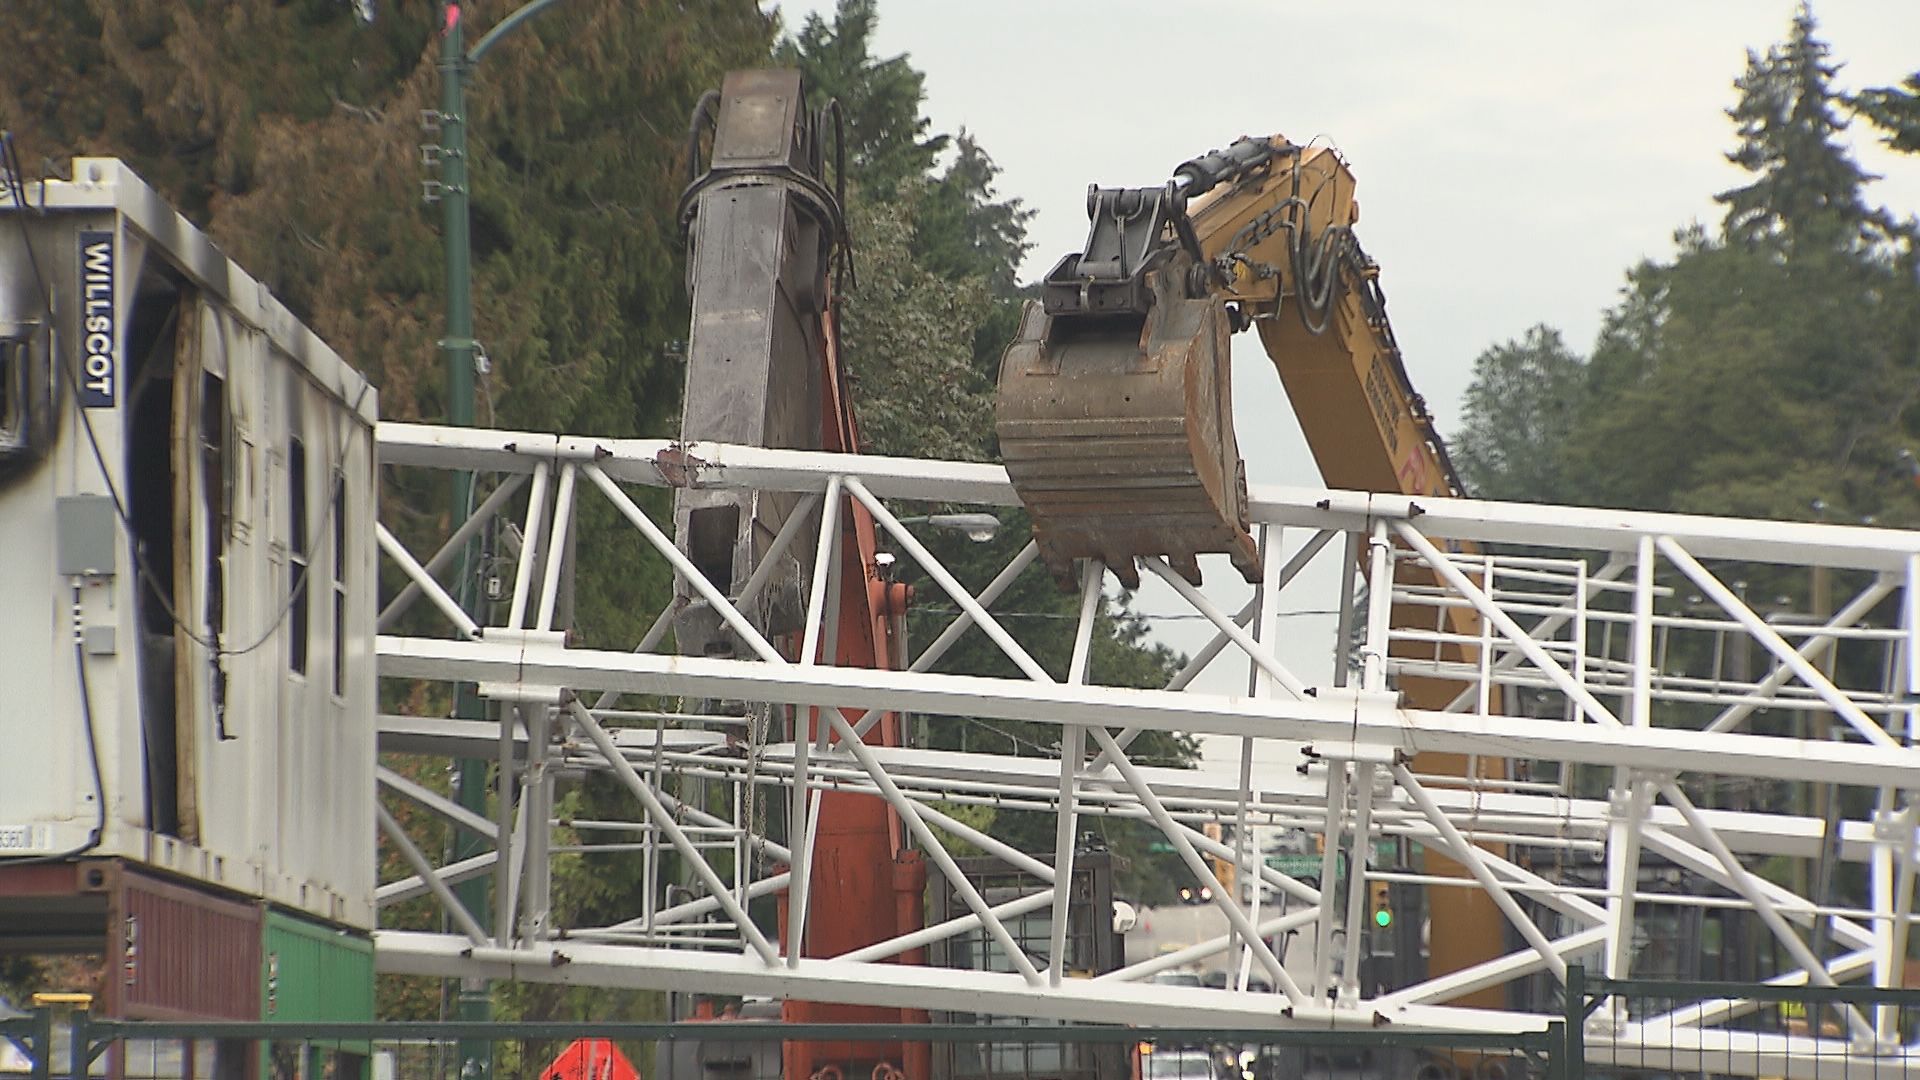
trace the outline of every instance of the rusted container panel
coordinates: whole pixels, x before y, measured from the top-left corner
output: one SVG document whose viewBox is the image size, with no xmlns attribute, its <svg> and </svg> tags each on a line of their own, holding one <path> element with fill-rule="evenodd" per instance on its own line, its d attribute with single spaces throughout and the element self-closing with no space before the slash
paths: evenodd
<svg viewBox="0 0 1920 1080">
<path fill-rule="evenodd" d="M 115 868 L 108 904 L 104 1015 L 117 1018 L 167 1020 L 209 1019 L 258 1020 L 261 1006 L 260 976 L 263 917 L 259 904 L 227 899 L 203 890 L 166 882 L 122 866 Z"/>
</svg>

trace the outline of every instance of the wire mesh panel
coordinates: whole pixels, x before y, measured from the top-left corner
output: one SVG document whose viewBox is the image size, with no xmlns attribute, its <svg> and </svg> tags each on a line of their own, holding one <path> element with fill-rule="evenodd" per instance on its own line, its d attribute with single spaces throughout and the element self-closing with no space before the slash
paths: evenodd
<svg viewBox="0 0 1920 1080">
<path fill-rule="evenodd" d="M 1570 979 L 1569 1020 L 1584 1031 L 1585 1074 L 1596 1078 L 1769 1077 L 1785 1080 L 1844 1080 L 1920 1076 L 1920 991 L 1844 985 L 1833 986 L 1587 979 L 1575 971 Z"/>
<path fill-rule="evenodd" d="M 80 1056 L 33 1063 L 34 1080 L 103 1075 L 100 1062 L 123 1061 L 127 1075 L 160 1080 L 244 1080 L 265 1051 L 269 1076 L 324 1080 L 458 1080 L 464 1043 L 481 1042 L 500 1080 L 780 1080 L 782 1043 L 800 1040 L 925 1040 L 947 1050 L 948 1074 L 984 1080 L 1046 1080 L 1069 1076 L 1120 1080 L 1574 1080 L 1565 1067 L 1568 1043 L 1558 1021 L 1545 1030 L 1508 1034 L 1445 1033 L 1360 1024 L 1332 1029 L 1249 1029 L 1050 1024 L 1039 1041 L 1034 1027 L 1011 1023 L 811 1024 L 732 1020 L 675 1023 L 243 1022 L 169 1023 L 89 1020 L 82 1014 L 47 1028 L 68 1033 Z M 25 1023 L 0 1023 L 0 1038 L 15 1030 L 32 1046 L 34 1017 Z M 875 1070 L 874 1080 L 923 1080 L 918 1076 Z M 201 1056 L 217 1045 L 218 1058 Z"/>
<path fill-rule="evenodd" d="M 957 1041 L 934 1048 L 935 1076 L 948 1080 L 1092 1080 L 1127 1074 L 1127 1050 L 1123 1044 L 1007 1040 L 1004 1033 L 1009 1026 L 1028 1027 L 1043 1039 L 1059 1022 L 947 1011 L 933 1017 L 942 1022 L 979 1025 L 983 1033 L 978 1041 Z M 1085 852 L 1075 859 L 1063 969 L 1071 977 L 1085 978 L 1119 967 L 1122 948 L 1112 925 L 1114 857 L 1104 852 Z M 964 969 L 1010 972 L 1017 968 L 996 940 L 983 929 L 975 929 L 954 936 L 931 950 L 935 965 Z M 989 904 L 1000 904 L 1051 886 L 995 858 L 966 858 L 957 862 Z M 1047 957 L 1051 947 L 1051 912 L 1046 908 L 1003 920 L 1015 943 L 1030 956 Z M 950 891 L 951 883 L 936 875 L 929 922 L 937 923 L 965 911 L 964 903 Z"/>
</svg>

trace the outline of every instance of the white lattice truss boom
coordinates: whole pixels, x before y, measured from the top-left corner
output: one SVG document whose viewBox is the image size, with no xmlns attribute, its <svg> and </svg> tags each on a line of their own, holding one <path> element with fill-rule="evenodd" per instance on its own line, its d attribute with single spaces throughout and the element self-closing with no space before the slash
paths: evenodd
<svg viewBox="0 0 1920 1080">
<path fill-rule="evenodd" d="M 498 759 L 501 798 L 489 819 L 384 769 L 383 794 L 419 805 L 494 846 L 484 854 L 437 867 L 383 807 L 381 828 L 415 873 L 380 887 L 381 905 L 431 893 L 450 909 L 457 935 L 384 930 L 376 938 L 381 970 L 761 995 L 924 1008 L 1097 1022 L 1272 1027 L 1386 1024 L 1467 1032 L 1538 1030 L 1555 1016 L 1445 1006 L 1459 995 L 1535 975 L 1563 979 L 1570 960 L 1611 977 L 1632 977 L 1637 916 L 1650 904 L 1750 911 L 1783 961 L 1776 983 L 1901 985 L 1912 904 L 1920 751 L 1910 747 L 1920 626 L 1920 532 L 1256 487 L 1250 514 L 1262 539 L 1265 579 L 1238 613 L 1224 609 L 1156 559 L 1142 560 L 1217 632 L 1166 690 L 1089 685 L 1087 647 L 1103 568 L 1086 566 L 1074 657 L 1066 671 L 1047 672 L 991 612 L 1006 584 L 1035 562 L 1031 544 L 976 596 L 935 560 L 888 504 L 1009 507 L 1018 502 L 999 466 L 388 424 L 379 431 L 385 466 L 478 473 L 493 490 L 466 526 L 423 562 L 382 526 L 380 546 L 408 583 L 381 616 L 386 631 L 422 596 L 441 614 L 439 636 L 380 636 L 382 678 L 479 683 L 499 721 L 383 715 L 383 750 Z M 789 957 L 745 916 L 752 899 L 787 890 L 796 926 L 808 919 L 812 832 L 784 844 L 749 811 L 758 802 L 803 823 L 826 790 L 869 792 L 893 804 L 934 866 L 964 881 L 941 839 L 955 836 L 1033 875 L 1038 887 L 992 906 L 972 887 L 960 918 L 831 960 Z M 1047 954 L 1027 956 L 1006 928 L 1016 917 L 1062 910 L 1078 821 L 1101 815 L 1150 821 L 1203 884 L 1206 855 L 1235 862 L 1241 882 L 1261 881 L 1244 902 L 1214 890 L 1226 930 L 1217 939 L 1091 978 L 1063 978 L 1060 918 Z M 580 498 L 610 499 L 643 546 L 714 606 L 756 659 L 714 659 L 658 653 L 672 610 L 638 643 L 578 643 L 555 628 L 566 544 Z M 792 663 L 754 628 L 755 576 L 735 598 L 719 595 L 628 492 L 677 484 L 808 495 L 762 558 L 771 567 L 803 530 L 818 530 L 802 657 Z M 1606 1009 L 1587 1033 L 1590 1060 L 1629 1062 L 1652 1041 L 1668 1067 L 1775 1076 L 1906 1068 L 1894 1009 L 1853 1010 L 1842 1035 L 1811 1038 L 1724 1029 L 1754 1003 L 1714 1000 L 1653 1017 Z M 901 672 L 839 667 L 812 644 L 836 607 L 833 549 L 842 499 L 866 504 L 896 552 L 917 562 L 961 614 Z M 1486 890 L 1523 944 L 1508 955 L 1369 999 L 1359 993 L 1361 897 L 1377 879 Z M 630 820 L 569 824 L 617 833 L 647 870 L 629 917 L 605 926 L 554 926 L 550 902 L 554 780 L 580 768 L 613 772 L 636 799 Z M 881 712 L 1058 725 L 1064 758 L 868 746 L 862 739 Z M 496 517 L 512 517 L 518 549 L 501 625 L 480 625 L 460 610 L 445 581 L 458 549 Z M 1318 561 L 1337 567 L 1336 677 L 1303 680 L 1281 631 L 1302 568 Z M 659 707 L 660 699 L 824 709 L 838 741 L 757 743 L 740 727 Z M 1754 872 L 1763 859 L 1817 863 L 1823 855 L 1865 865 L 1872 903 L 1856 910 L 1816 902 Z M 1344 896 L 1281 873 L 1244 839 L 1266 827 L 1311 835 L 1356 868 Z M 1699 808 L 1697 792 L 1709 787 L 1851 790 L 1870 817 Z M 1148 768 L 1128 756 L 1134 736 L 1149 729 L 1240 739 L 1238 770 Z M 947 812 L 974 803 L 1058 814 L 1052 858 L 1019 853 Z M 886 960 L 945 936 L 979 934 L 999 944 L 1005 972 L 915 968 Z M 1841 593 L 1829 616 L 1795 618 L 1748 598 L 1745 577 L 1803 580 L 1810 571 Z M 989 678 L 927 671 L 963 633 L 985 632 L 1025 677 Z M 1420 774 L 1415 756 L 1429 751 L 1530 762 L 1544 779 L 1478 780 Z M 1404 838 L 1457 860 L 1469 876 L 1435 878 L 1368 865 L 1380 839 Z M 1149 982 L 1156 973 L 1222 954 L 1241 961 L 1226 990 Z M 1462 688 L 1446 710 L 1408 709 L 1393 688 L 1410 676 L 1449 678 Z M 455 911 L 450 886 L 486 874 L 496 881 L 493 927 Z M 1248 665 L 1248 692 L 1227 696 L 1189 686 L 1222 652 Z M 1651 890 L 1643 859 L 1714 885 L 1682 896 Z M 673 791 L 690 779 L 731 794 L 732 817 L 683 802 Z M 1269 943 L 1288 930 L 1315 944 L 1311 963 L 1284 963 Z M 1611 777 L 1604 797 L 1576 798 L 1567 778 L 1580 768 Z M 666 885 L 658 864 L 672 850 L 691 868 L 692 887 Z M 1552 716 L 1519 715 L 1526 700 L 1553 703 Z M 617 708 L 621 694 L 653 699 L 653 709 Z M 1207 838 L 1206 823 L 1230 825 L 1230 843 Z"/>
</svg>

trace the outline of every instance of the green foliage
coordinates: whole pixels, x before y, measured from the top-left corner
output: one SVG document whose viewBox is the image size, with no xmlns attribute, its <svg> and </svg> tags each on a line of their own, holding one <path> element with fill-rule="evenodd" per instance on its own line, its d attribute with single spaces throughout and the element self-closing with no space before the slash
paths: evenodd
<svg viewBox="0 0 1920 1080">
<path fill-rule="evenodd" d="M 1882 141 L 1891 149 L 1906 154 L 1920 153 L 1920 71 L 1916 71 L 1897 86 L 1873 88 L 1862 92 L 1851 99 L 1850 103 L 1857 113 L 1865 117 L 1883 133 Z"/>
<path fill-rule="evenodd" d="M 816 105 L 830 99 L 839 101 L 846 117 L 845 134 L 849 168 L 873 198 L 890 199 L 904 181 L 921 179 L 932 169 L 937 155 L 948 144 L 945 135 L 928 135 L 931 124 L 919 111 L 924 98 L 924 75 L 912 66 L 905 55 L 882 59 L 871 55 L 871 37 L 879 18 L 875 0 L 841 0 L 831 21 L 811 13 L 795 35 L 780 42 L 775 55 L 776 63 L 801 69 Z"/>
<path fill-rule="evenodd" d="M 1884 243 L 1899 232 L 1884 210 L 1867 207 L 1861 189 L 1870 179 L 1839 139 L 1849 124 L 1839 113 L 1844 100 L 1831 84 L 1839 66 L 1829 61 L 1829 46 L 1816 36 L 1817 24 L 1804 2 L 1795 14 L 1787 41 L 1761 54 L 1749 50 L 1747 70 L 1735 83 L 1740 98 L 1727 114 L 1735 121 L 1740 141 L 1727 158 L 1756 177 L 1747 185 L 1720 193 L 1716 198 L 1727 207 L 1724 228 L 1729 241 L 1789 252 L 1797 247 L 1852 248 Z"/>
<path fill-rule="evenodd" d="M 1645 264 L 1631 275 L 1625 299 L 1608 315 L 1592 363 L 1591 400 L 1564 451 L 1574 477 L 1573 489 L 1595 504 L 1758 517 L 1805 518 L 1818 500 L 1849 515 L 1915 521 L 1911 486 L 1892 473 L 1911 434 L 1909 413 L 1919 390 L 1912 281 L 1893 266 L 1833 251 L 1803 252 L 1788 264 L 1753 249 L 1708 241 L 1696 234 L 1673 264 Z"/>
<path fill-rule="evenodd" d="M 929 271 L 913 254 L 914 226 L 929 189 L 923 180 L 903 183 L 892 202 L 860 201 L 861 186 L 850 195 L 850 228 L 859 239 L 859 289 L 842 307 L 840 347 L 850 373 L 854 405 L 866 451 L 889 455 L 982 461 L 990 448 L 993 388 L 973 364 L 973 338 L 992 308 L 983 278 L 948 278 Z"/>
<path fill-rule="evenodd" d="M 1728 209 L 1719 236 L 1695 226 L 1677 233 L 1678 252 L 1669 262 L 1647 261 L 1630 271 L 1620 301 L 1607 313 L 1590 362 L 1584 365 L 1544 329 L 1483 353 L 1466 400 L 1467 428 L 1456 438 L 1457 454 L 1477 491 L 1491 496 L 1756 517 L 1920 523 L 1911 452 L 1920 438 L 1920 292 L 1911 237 L 1885 209 L 1868 207 L 1861 190 L 1868 181 L 1844 143 L 1836 70 L 1809 11 L 1801 7 L 1784 43 L 1750 55 L 1731 110 L 1740 142 L 1729 158 L 1753 174 L 1752 183 L 1717 196 Z"/>
<path fill-rule="evenodd" d="M 1022 259 L 1032 246 L 1026 239 L 1026 224 L 1034 214 L 1017 199 L 996 202 L 994 184 L 1000 170 L 977 141 L 963 129 L 954 139 L 954 155 L 931 189 L 918 216 L 914 237 L 916 253 L 927 270 L 950 279 L 981 278 L 996 296 L 1008 296 L 1019 290 L 1016 274 Z"/>
<path fill-rule="evenodd" d="M 1566 480 L 1561 448 L 1567 431 L 1578 421 L 1588 406 L 1586 361 L 1566 347 L 1559 330 L 1536 324 L 1521 338 L 1490 347 L 1475 360 L 1474 377 L 1463 403 L 1463 429 L 1451 440 L 1452 456 L 1469 491 L 1477 497 L 1502 500 L 1569 501 L 1577 496 Z"/>
</svg>

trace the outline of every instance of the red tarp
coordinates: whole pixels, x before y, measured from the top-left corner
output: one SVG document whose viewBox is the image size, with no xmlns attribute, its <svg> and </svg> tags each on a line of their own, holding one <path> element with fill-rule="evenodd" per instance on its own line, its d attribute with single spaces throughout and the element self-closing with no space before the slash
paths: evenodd
<svg viewBox="0 0 1920 1080">
<path fill-rule="evenodd" d="M 540 1080 L 640 1080 L 639 1073 L 633 1065 L 609 1039 L 578 1039 L 570 1045 L 542 1072 Z"/>
</svg>

